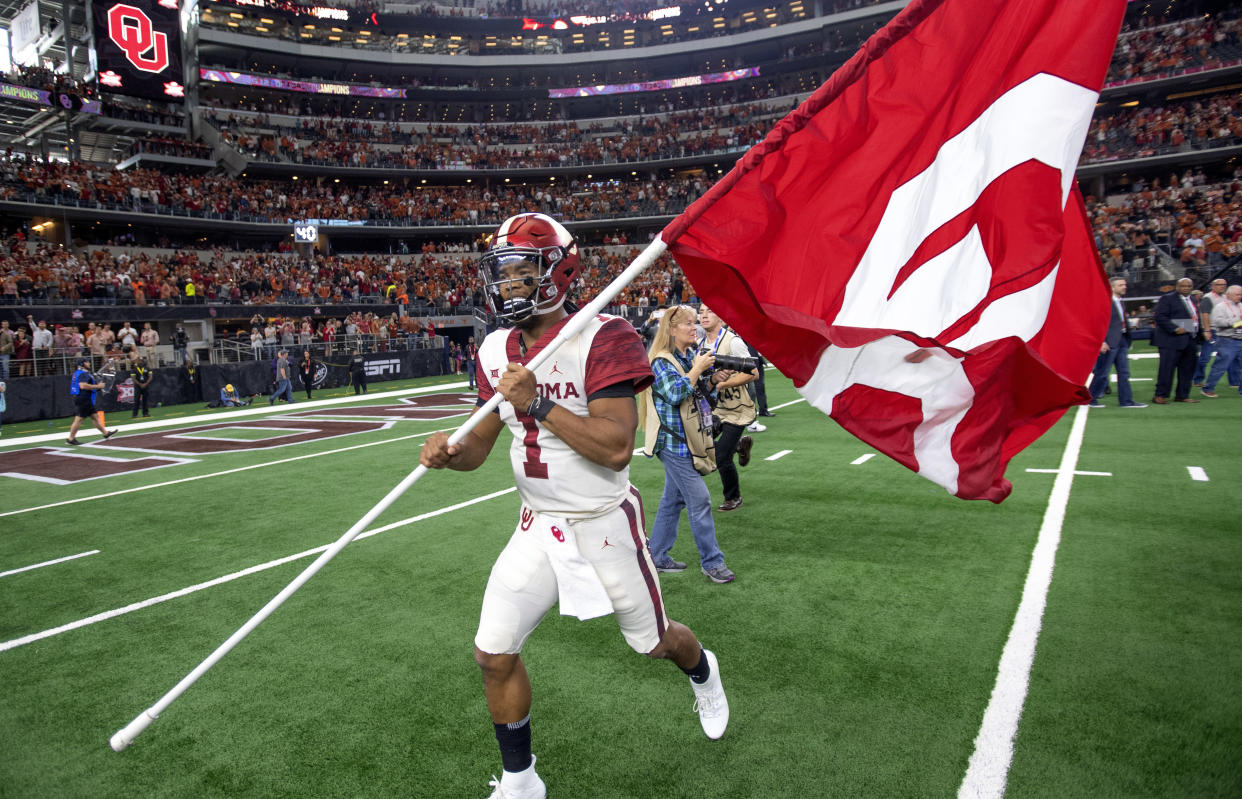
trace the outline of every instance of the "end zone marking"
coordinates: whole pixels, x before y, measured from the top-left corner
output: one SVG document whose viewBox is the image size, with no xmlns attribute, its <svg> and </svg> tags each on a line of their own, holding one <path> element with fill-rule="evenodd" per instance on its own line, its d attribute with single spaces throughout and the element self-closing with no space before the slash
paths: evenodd
<svg viewBox="0 0 1242 799">
<path fill-rule="evenodd" d="M 18 509 L 0 513 L 0 518 L 84 502 L 148 490 L 257 469 L 364 448 L 403 441 L 429 435 L 433 432 L 446 432 L 443 430 L 406 435 L 394 438 L 354 445 L 332 450 L 295 456 L 274 461 L 240 467 L 158 483 L 151 484 L 84 497 L 56 502 L 38 506 Z"/>
<path fill-rule="evenodd" d="M 88 556 L 99 553 L 98 549 L 76 554 L 23 567 L 2 572 L 0 572 L 0 578 L 23 572 Z"/>
<path fill-rule="evenodd" d="M 863 455 L 852 461 L 850 465 L 860 465 L 866 462 L 875 456 L 875 453 L 868 453 Z"/>
<path fill-rule="evenodd" d="M 1198 466 L 1186 466 L 1192 480 L 1206 482 L 1210 481 L 1210 479 L 1203 468 Z"/>
</svg>

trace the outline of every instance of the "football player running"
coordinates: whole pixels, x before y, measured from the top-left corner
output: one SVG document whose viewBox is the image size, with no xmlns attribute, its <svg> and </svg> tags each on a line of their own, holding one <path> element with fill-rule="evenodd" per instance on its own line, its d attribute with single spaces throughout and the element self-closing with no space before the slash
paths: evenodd
<svg viewBox="0 0 1242 799">
<path fill-rule="evenodd" d="M 577 309 L 565 305 L 566 295 L 581 268 L 577 244 L 568 230 L 545 214 L 525 213 L 509 218 L 497 230 L 479 265 L 490 308 L 504 327 L 487 336 L 479 348 L 477 375 L 480 405 L 499 392 L 506 400 L 454 447 L 443 432 L 431 435 L 422 448 L 420 463 L 433 469 L 475 470 L 486 460 L 504 426 L 512 433 L 510 457 L 522 505 L 515 531 L 493 567 L 484 596 L 474 650 L 501 754 L 504 775 L 493 783 L 492 799 L 541 799 L 547 795 L 531 752 L 531 686 L 520 653 L 525 641 L 553 605 L 559 603 L 561 613 L 585 619 L 614 613 L 627 643 L 638 652 L 671 660 L 689 675 L 702 728 L 711 740 L 723 736 L 730 716 L 714 653 L 703 649 L 693 631 L 666 616 L 656 570 L 647 549 L 641 497 L 627 479 L 637 425 L 636 394 L 652 382 L 652 373 L 640 337 L 624 319 L 601 314 L 534 373 L 525 367 L 557 335 Z"/>
</svg>

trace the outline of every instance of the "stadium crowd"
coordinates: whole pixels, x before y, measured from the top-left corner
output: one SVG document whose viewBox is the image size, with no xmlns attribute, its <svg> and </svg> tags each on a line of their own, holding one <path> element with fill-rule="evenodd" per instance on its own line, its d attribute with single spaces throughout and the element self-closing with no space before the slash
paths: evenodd
<svg viewBox="0 0 1242 799">
<path fill-rule="evenodd" d="M 494 145 L 484 133 L 471 142 L 468 135 L 455 136 L 449 144 L 436 141 L 433 135 L 418 137 L 420 141 L 397 148 L 377 146 L 353 131 L 355 125 L 324 126 L 346 134 L 339 138 L 325 136 L 309 142 L 300 141 L 296 134 L 227 137 L 245 154 L 302 164 L 422 170 L 431 169 L 501 169 L 634 163 L 724 153 L 756 143 L 766 135 L 767 126 L 753 123 L 717 130 L 682 133 L 679 126 L 671 124 L 649 134 L 629 134 L 583 138 L 573 125 L 562 126 L 560 131 L 541 130 L 539 126 L 521 126 L 529 132 L 534 146 L 508 149 Z M 564 135 L 569 127 L 575 129 L 572 136 Z M 385 130 L 391 137 L 392 127 Z"/>
<path fill-rule="evenodd" d="M 1148 18 L 1141 18 L 1132 30 L 1123 31 L 1118 40 L 1106 79 L 1106 85 L 1150 79 L 1194 67 L 1215 68 L 1242 61 L 1242 20 L 1238 16 L 1237 8 L 1228 13 L 1195 17 L 1164 23 Z"/>
<path fill-rule="evenodd" d="M 1229 259 L 1242 254 L 1242 168 L 1237 168 L 1229 181 L 1209 183 L 1201 170 L 1172 173 L 1166 180 L 1136 181 L 1129 192 L 1113 196 L 1110 201 L 1090 200 L 1087 205 L 1106 272 L 1142 284 L 1151 284 L 1153 278 L 1160 279 L 1158 252 L 1166 252 L 1177 267 L 1170 269 L 1171 278 L 1190 277 L 1197 282 L 1205 281 Z"/>
<path fill-rule="evenodd" d="M 1108 116 L 1094 118 L 1080 159 L 1081 163 L 1148 157 L 1160 154 L 1242 144 L 1242 93 L 1234 91 L 1153 107 L 1133 107 Z"/>
<path fill-rule="evenodd" d="M 0 165 L 0 199 L 106 207 L 153 213 L 174 213 L 205 217 L 275 223 L 312 219 L 331 219 L 406 225 L 498 224 L 517 206 L 571 220 L 679 213 L 709 185 L 700 177 L 661 180 L 651 179 L 610 183 L 576 180 L 530 186 L 436 187 L 426 190 L 416 186 L 350 185 L 320 179 L 315 181 L 252 180 L 213 175 L 170 174 L 150 169 L 115 170 L 78 162 L 49 162 L 8 158 Z"/>
<path fill-rule="evenodd" d="M 412 255 L 304 255 L 290 251 L 270 253 L 180 250 L 165 254 L 100 248 L 84 259 L 62 249 L 43 246 L 32 249 L 21 231 L 7 239 L 0 250 L 1 304 L 83 303 L 120 304 L 222 303 L 268 305 L 384 301 L 445 310 L 482 304 L 477 292 L 473 248 L 465 244 L 426 244 Z M 1138 181 L 1127 192 L 1105 199 L 1089 198 L 1088 209 L 1107 271 L 1144 285 L 1170 277 L 1159 269 L 1178 264 L 1171 277 L 1187 275 L 1202 281 L 1228 259 L 1242 253 L 1242 171 L 1240 167 L 1230 180 L 1210 184 L 1201 170 L 1171 174 L 1166 180 Z M 592 296 L 638 254 L 638 248 L 618 237 L 608 246 L 586 248 L 582 287 L 585 296 Z M 676 267 L 665 257 L 621 295 L 617 304 L 641 308 L 668 303 Z"/>
<path fill-rule="evenodd" d="M 275 253 L 180 250 L 157 253 L 142 249 L 100 247 L 81 257 L 59 247 L 32 246 L 20 230 L 0 244 L 0 305 L 79 304 L 126 305 L 215 304 L 272 305 L 386 302 L 442 311 L 483 306 L 473 250 L 463 244 L 425 244 L 422 252 L 409 255 L 304 255 L 292 252 Z M 592 296 L 630 263 L 640 250 L 625 244 L 586 249 L 581 284 L 585 296 Z M 666 303 L 677 267 L 665 256 L 621 295 L 617 304 L 642 307 Z"/>
</svg>

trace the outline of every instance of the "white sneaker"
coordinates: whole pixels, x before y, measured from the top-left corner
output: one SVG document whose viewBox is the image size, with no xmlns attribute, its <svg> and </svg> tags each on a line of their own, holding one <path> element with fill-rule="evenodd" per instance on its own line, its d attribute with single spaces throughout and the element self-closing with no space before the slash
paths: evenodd
<svg viewBox="0 0 1242 799">
<path fill-rule="evenodd" d="M 546 787 L 544 783 L 535 771 L 535 759 L 533 755 L 531 764 L 525 771 L 517 773 L 502 772 L 502 778 L 497 779 L 494 775 L 488 785 L 495 789 L 488 799 L 546 799 Z"/>
<path fill-rule="evenodd" d="M 710 675 L 707 681 L 701 685 L 690 681 L 696 697 L 694 709 L 699 715 L 703 730 L 709 739 L 716 740 L 723 736 L 729 721 L 729 705 L 723 688 L 716 656 L 709 650 L 704 649 L 704 654 L 710 666 Z"/>
<path fill-rule="evenodd" d="M 747 429 L 752 432 L 762 432 L 766 430 L 766 426 L 756 421 L 748 426 Z"/>
</svg>

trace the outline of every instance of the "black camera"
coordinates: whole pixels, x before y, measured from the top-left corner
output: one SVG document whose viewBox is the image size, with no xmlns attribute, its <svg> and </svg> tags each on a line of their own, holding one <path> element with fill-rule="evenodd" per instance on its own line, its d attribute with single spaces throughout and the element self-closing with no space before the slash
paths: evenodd
<svg viewBox="0 0 1242 799">
<path fill-rule="evenodd" d="M 755 358 L 742 357 L 720 354 L 716 354 L 713 370 L 718 369 L 733 371 L 749 372 L 758 368 L 758 362 Z M 699 351 L 701 353 L 710 353 L 710 349 L 704 348 Z"/>
</svg>

